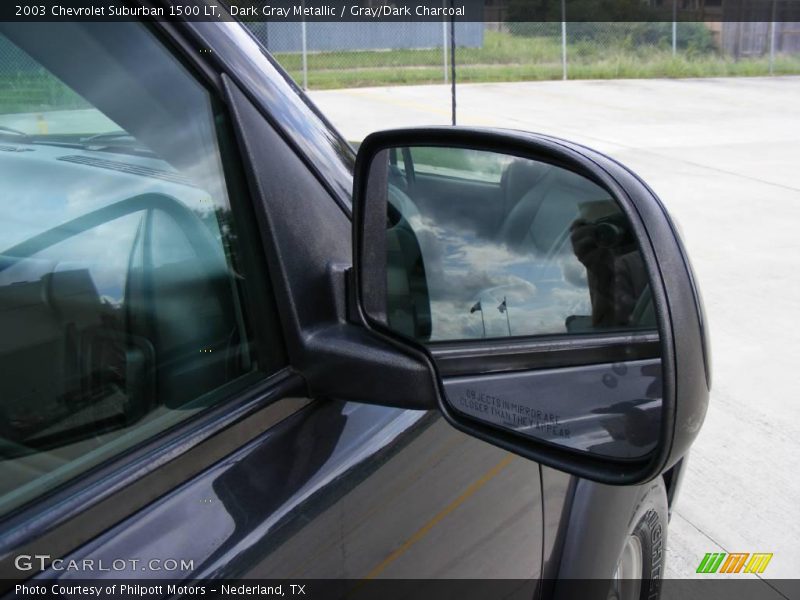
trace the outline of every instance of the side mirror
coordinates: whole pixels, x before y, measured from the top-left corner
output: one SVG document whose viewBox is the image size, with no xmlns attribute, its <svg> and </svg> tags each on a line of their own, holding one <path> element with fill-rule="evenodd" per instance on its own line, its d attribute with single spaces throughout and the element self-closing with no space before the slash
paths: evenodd
<svg viewBox="0 0 800 600">
<path fill-rule="evenodd" d="M 393 130 L 370 135 L 359 148 L 354 185 L 354 299 L 356 319 L 373 334 L 429 370 L 430 378 L 418 378 L 393 394 L 433 400 L 451 425 L 471 435 L 547 465 L 604 483 L 631 484 L 652 479 L 683 456 L 698 432 L 706 411 L 710 384 L 709 360 L 702 305 L 686 254 L 670 218 L 655 194 L 628 169 L 602 154 L 568 142 L 535 134 L 454 128 Z"/>
</svg>

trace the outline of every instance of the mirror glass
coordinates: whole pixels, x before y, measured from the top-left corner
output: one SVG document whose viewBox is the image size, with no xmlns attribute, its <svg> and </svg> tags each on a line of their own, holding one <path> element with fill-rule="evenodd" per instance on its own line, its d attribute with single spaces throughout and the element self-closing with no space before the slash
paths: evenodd
<svg viewBox="0 0 800 600">
<path fill-rule="evenodd" d="M 387 234 L 385 240 L 385 323 L 396 332 L 431 346 L 434 351 L 439 342 L 471 342 L 543 336 L 629 336 L 634 332 L 656 332 L 656 322 L 646 267 L 629 221 L 612 195 L 604 188 L 580 174 L 549 163 L 490 151 L 433 146 L 395 147 L 379 152 L 371 165 L 369 189 L 383 197 L 387 207 Z M 568 447 L 620 458 L 642 457 L 656 446 L 662 404 L 660 359 L 602 362 L 602 356 L 591 364 L 549 369 L 536 369 L 445 378 L 446 398 L 455 410 L 485 422 Z"/>
<path fill-rule="evenodd" d="M 655 328 L 646 271 L 635 239 L 617 202 L 601 187 L 582 176 L 554 165 L 497 153 L 458 148 L 416 147 L 391 149 L 388 153 L 388 209 L 390 226 L 387 239 L 387 320 L 391 328 L 424 342 L 528 336 Z"/>
</svg>

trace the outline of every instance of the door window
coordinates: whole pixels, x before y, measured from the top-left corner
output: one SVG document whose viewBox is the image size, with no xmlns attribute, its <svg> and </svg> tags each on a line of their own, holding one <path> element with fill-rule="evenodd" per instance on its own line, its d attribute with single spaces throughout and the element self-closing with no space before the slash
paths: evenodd
<svg viewBox="0 0 800 600">
<path fill-rule="evenodd" d="M 258 365 L 240 301 L 248 279 L 237 253 L 235 230 L 217 137 L 223 118 L 210 94 L 140 23 L 66 24 L 16 27 L 0 40 L 4 55 L 14 59 L 2 65 L 15 93 L 0 95 L 0 296 L 0 494 L 0 515 L 218 402 L 259 377 L 266 367 Z"/>
</svg>

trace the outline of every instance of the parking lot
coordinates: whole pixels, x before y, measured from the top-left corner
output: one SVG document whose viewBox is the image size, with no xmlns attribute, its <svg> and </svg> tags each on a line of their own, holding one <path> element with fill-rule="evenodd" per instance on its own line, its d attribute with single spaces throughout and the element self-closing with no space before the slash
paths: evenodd
<svg viewBox="0 0 800 600">
<path fill-rule="evenodd" d="M 606 152 L 634 169 L 657 191 L 681 227 L 701 285 L 710 324 L 714 370 L 712 401 L 704 427 L 693 449 L 681 495 L 671 522 L 667 577 L 691 577 L 706 552 L 771 552 L 775 554 L 762 578 L 774 581 L 764 584 L 780 589 L 779 579 L 797 578 L 800 564 L 800 479 L 797 475 L 800 453 L 800 366 L 797 359 L 800 346 L 800 90 L 800 77 L 673 80 L 567 81 L 463 85 L 458 88 L 458 125 L 495 126 L 542 132 L 574 140 Z M 380 128 L 450 123 L 450 88 L 442 85 L 311 92 L 312 98 L 351 141 Z"/>
</svg>

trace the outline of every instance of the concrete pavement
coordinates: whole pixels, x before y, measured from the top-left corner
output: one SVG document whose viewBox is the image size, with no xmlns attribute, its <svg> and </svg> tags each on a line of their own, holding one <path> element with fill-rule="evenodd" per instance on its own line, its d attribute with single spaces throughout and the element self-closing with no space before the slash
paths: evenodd
<svg viewBox="0 0 800 600">
<path fill-rule="evenodd" d="M 705 552 L 774 552 L 774 558 L 761 578 L 775 580 L 800 577 L 800 478 L 796 475 L 800 452 L 800 368 L 796 365 L 800 338 L 800 78 L 753 78 L 542 82 L 463 85 L 458 90 L 458 124 L 517 128 L 560 136 L 604 151 L 634 169 L 655 189 L 680 224 L 704 294 L 711 334 L 714 374 L 712 402 L 703 431 L 696 442 L 670 530 L 667 577 L 692 577 Z M 393 127 L 450 123 L 449 86 L 421 86 L 311 92 L 312 98 L 350 140 L 360 140 L 370 131 Z"/>
</svg>

